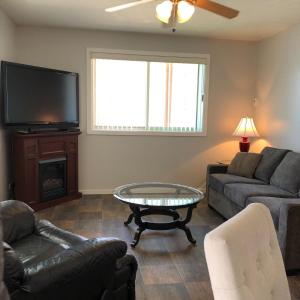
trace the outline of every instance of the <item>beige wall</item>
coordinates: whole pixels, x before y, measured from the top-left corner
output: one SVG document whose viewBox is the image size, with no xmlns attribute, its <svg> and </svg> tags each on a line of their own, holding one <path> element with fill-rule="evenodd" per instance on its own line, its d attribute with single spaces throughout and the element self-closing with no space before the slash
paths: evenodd
<svg viewBox="0 0 300 300">
<path fill-rule="evenodd" d="M 221 159 L 230 159 L 237 150 L 237 140 L 230 137 L 241 116 L 252 113 L 252 106 L 251 101 L 254 95 L 255 87 L 255 43 L 239 42 L 170 36 L 93 31 L 20 27 L 17 31 L 17 58 L 19 62 L 80 72 L 80 88 L 81 128 L 83 132 L 80 138 L 80 155 L 79 159 L 80 189 L 86 192 L 108 192 L 115 187 L 125 183 L 151 180 L 177 182 L 194 186 L 198 186 L 204 181 L 206 164 Z M 144 136 L 104 136 L 86 135 L 86 50 L 89 47 L 117 49 L 167 51 L 211 54 L 209 99 L 208 132 L 207 137 L 166 137 Z"/>
<path fill-rule="evenodd" d="M 237 150 L 237 140 L 230 137 L 241 115 L 253 114 L 252 99 L 257 95 L 256 121 L 259 131 L 268 141 L 256 141 L 251 150 L 259 151 L 268 142 L 275 146 L 290 148 L 300 151 L 300 143 L 297 137 L 299 132 L 300 90 L 299 84 L 300 76 L 300 25 L 257 44 L 252 43 L 185 37 L 108 32 L 22 27 L 15 28 L 12 22 L 0 10 L 0 59 L 12 60 L 16 57 L 19 62 L 64 69 L 80 73 L 81 127 L 83 133 L 80 139 L 80 189 L 86 192 L 107 192 L 117 185 L 135 181 L 156 180 L 177 182 L 197 186 L 203 182 L 207 163 L 231 158 Z M 208 119 L 208 133 L 206 137 L 103 136 L 86 135 L 86 51 L 88 47 L 119 49 L 198 53 L 211 54 L 211 62 Z M 7 163 L 4 131 L 0 128 L 0 199 L 7 197 Z"/>
<path fill-rule="evenodd" d="M 15 26 L 7 16 L 0 10 L 0 60 L 14 60 L 15 56 Z M 6 139 L 6 135 L 4 130 L 0 127 L 0 201 L 5 200 L 7 196 L 7 180 L 8 176 L 7 169 L 7 164 L 8 162 L 6 152 L 7 151 L 6 144 L 7 146 Z"/>
<path fill-rule="evenodd" d="M 285 32 L 279 34 L 274 37 L 270 38 L 259 43 L 258 48 L 258 63 L 257 86 L 257 101 L 256 117 L 260 130 L 271 144 L 278 147 L 289 148 L 300 152 L 300 141 L 299 137 L 300 127 L 300 24 Z"/>
</svg>

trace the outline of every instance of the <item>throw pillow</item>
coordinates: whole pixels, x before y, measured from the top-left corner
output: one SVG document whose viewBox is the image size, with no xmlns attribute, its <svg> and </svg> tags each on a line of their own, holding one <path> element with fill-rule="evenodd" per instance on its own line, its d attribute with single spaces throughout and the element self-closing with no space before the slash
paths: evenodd
<svg viewBox="0 0 300 300">
<path fill-rule="evenodd" d="M 271 184 L 280 188 L 296 195 L 299 193 L 300 185 L 300 153 L 292 152 L 288 152 L 275 171 L 271 179 Z"/>
<path fill-rule="evenodd" d="M 289 150 L 282 149 L 278 149 L 271 147 L 265 147 L 261 153 L 262 154 L 262 158 L 259 164 L 256 169 L 254 177 L 268 183 L 270 182 L 270 179 L 275 170 Z"/>
<path fill-rule="evenodd" d="M 241 176 L 249 178 L 253 178 L 254 173 L 262 157 L 262 154 L 252 153 L 241 152 L 236 154 L 236 155 L 229 166 L 227 172 L 234 175 Z"/>
</svg>

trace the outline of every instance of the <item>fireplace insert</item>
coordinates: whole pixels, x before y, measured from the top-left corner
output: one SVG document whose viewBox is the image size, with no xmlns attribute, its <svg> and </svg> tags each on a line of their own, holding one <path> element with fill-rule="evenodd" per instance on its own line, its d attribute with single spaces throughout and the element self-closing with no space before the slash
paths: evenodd
<svg viewBox="0 0 300 300">
<path fill-rule="evenodd" d="M 42 201 L 46 201 L 62 197 L 67 194 L 66 167 L 66 157 L 61 157 L 63 158 L 58 158 L 46 160 L 39 160 L 39 171 L 40 193 L 40 197 Z"/>
</svg>

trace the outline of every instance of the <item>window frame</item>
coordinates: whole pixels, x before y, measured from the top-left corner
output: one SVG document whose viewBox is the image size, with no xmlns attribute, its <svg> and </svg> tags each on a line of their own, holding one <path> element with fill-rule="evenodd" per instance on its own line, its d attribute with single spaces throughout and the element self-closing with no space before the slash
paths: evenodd
<svg viewBox="0 0 300 300">
<path fill-rule="evenodd" d="M 99 48 L 87 48 L 86 66 L 87 74 L 87 134 L 95 135 L 136 136 L 206 136 L 207 134 L 208 97 L 209 88 L 210 60 L 210 54 L 183 53 L 171 52 L 149 51 L 122 50 Z M 94 93 L 93 71 L 92 60 L 94 58 L 109 58 L 113 59 L 115 57 L 127 59 L 125 58 L 131 57 L 145 57 L 145 61 L 151 61 L 151 57 L 160 57 L 164 62 L 164 58 L 174 60 L 177 62 L 189 62 L 197 64 L 205 64 L 205 78 L 204 89 L 202 125 L 202 131 L 188 132 L 153 131 L 144 130 L 136 131 L 99 130 L 94 128 L 95 112 Z"/>
</svg>

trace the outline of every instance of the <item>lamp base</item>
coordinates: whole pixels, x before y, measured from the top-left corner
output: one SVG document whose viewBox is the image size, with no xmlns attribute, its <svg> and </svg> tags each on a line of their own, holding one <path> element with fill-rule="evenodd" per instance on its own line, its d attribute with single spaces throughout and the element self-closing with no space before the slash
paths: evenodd
<svg viewBox="0 0 300 300">
<path fill-rule="evenodd" d="M 242 137 L 242 142 L 241 140 L 239 144 L 240 152 L 249 152 L 250 147 L 250 143 L 248 138 L 246 137 Z"/>
</svg>

